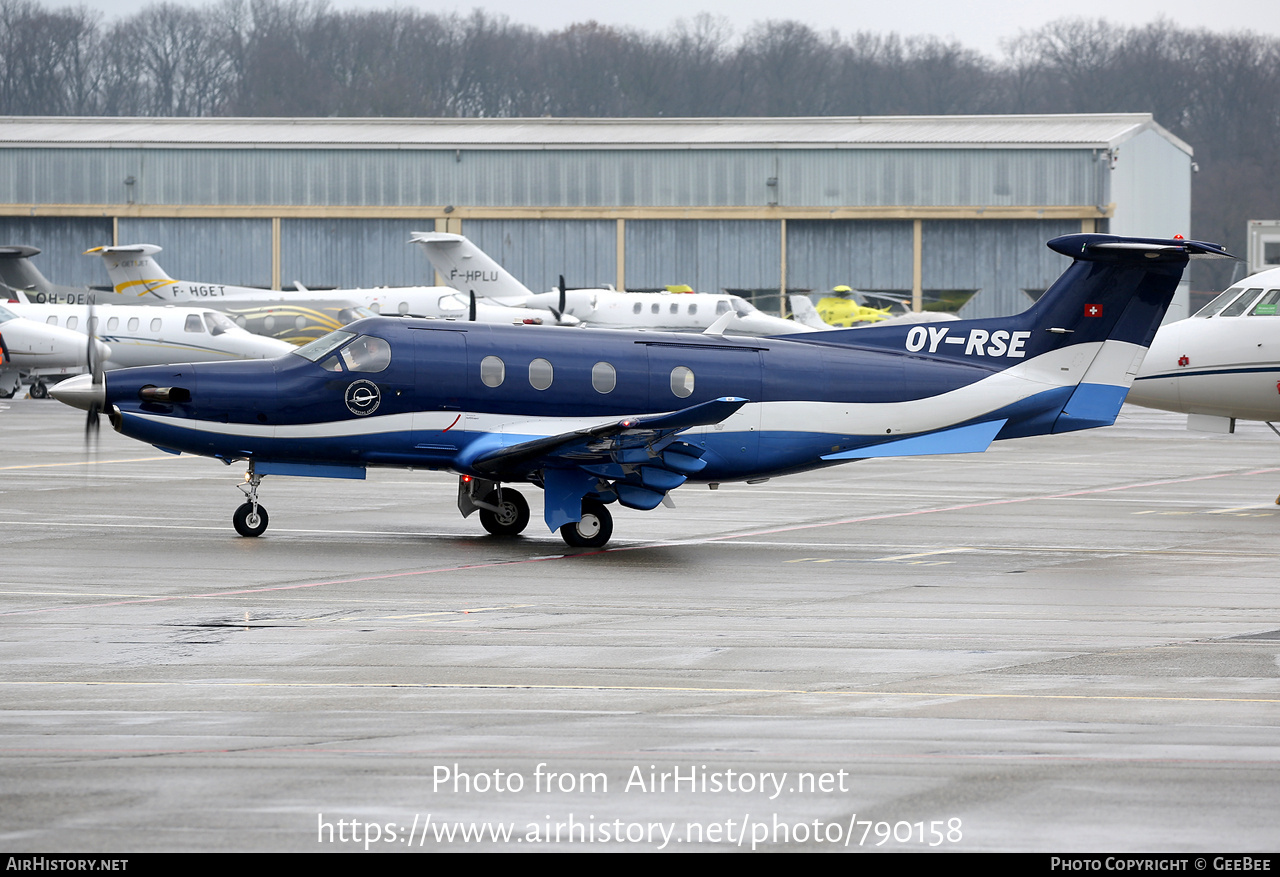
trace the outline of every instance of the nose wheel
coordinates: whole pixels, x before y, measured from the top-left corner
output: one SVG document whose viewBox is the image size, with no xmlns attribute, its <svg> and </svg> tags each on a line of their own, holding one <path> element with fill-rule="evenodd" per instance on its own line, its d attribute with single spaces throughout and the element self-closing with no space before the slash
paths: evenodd
<svg viewBox="0 0 1280 877">
<path fill-rule="evenodd" d="M 257 490 L 263 476 L 256 474 L 252 460 L 250 461 L 244 483 L 236 486 L 244 493 L 247 501 L 238 507 L 233 516 L 233 525 L 237 533 L 244 537 L 257 537 L 267 529 L 269 519 L 266 509 L 258 503 Z"/>
<path fill-rule="evenodd" d="M 570 547 L 581 548 L 599 548 L 607 544 L 612 534 L 613 526 L 611 514 L 605 505 L 596 500 L 588 498 L 582 501 L 582 517 L 580 521 L 566 524 L 560 528 L 561 537 Z"/>
<path fill-rule="evenodd" d="M 267 528 L 269 519 L 266 509 L 262 506 L 247 502 L 237 508 L 233 516 L 233 525 L 238 534 L 245 537 L 256 537 L 262 534 Z"/>
</svg>

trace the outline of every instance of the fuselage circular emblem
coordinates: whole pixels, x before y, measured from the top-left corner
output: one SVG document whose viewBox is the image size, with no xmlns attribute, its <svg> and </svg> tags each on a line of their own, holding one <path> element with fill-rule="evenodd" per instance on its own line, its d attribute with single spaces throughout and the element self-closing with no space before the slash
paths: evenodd
<svg viewBox="0 0 1280 877">
<path fill-rule="evenodd" d="M 377 385 L 370 381 L 364 379 L 355 381 L 348 386 L 345 392 L 345 401 L 348 408 L 354 415 L 365 416 L 373 413 L 379 406 L 381 399 L 380 391 Z"/>
</svg>

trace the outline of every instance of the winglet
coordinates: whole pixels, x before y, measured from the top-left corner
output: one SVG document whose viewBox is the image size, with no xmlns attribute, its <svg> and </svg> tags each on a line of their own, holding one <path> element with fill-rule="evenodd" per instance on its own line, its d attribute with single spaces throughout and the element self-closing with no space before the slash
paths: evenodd
<svg viewBox="0 0 1280 877">
<path fill-rule="evenodd" d="M 718 337 L 724 335 L 729 326 L 733 324 L 739 318 L 734 310 L 730 309 L 719 317 L 701 333 L 705 335 Z"/>
</svg>

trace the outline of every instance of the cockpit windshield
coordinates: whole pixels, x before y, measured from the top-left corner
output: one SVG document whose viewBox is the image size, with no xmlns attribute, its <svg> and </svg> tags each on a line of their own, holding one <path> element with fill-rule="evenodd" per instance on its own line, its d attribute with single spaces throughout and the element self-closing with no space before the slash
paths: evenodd
<svg viewBox="0 0 1280 877">
<path fill-rule="evenodd" d="M 17 318 L 17 315 L 0 305 L 0 324 Z"/>
<path fill-rule="evenodd" d="M 338 352 L 320 364 L 327 370 L 338 372 L 374 373 L 384 371 L 391 363 L 391 345 L 385 339 L 370 335 L 360 335 L 344 330 L 337 330 L 292 352 L 316 363 L 333 352 Z"/>
<path fill-rule="evenodd" d="M 1235 287 L 1227 290 L 1217 296 L 1193 315 L 1195 318 L 1207 318 L 1216 314 L 1232 300 L 1243 290 L 1239 287 Z"/>
<path fill-rule="evenodd" d="M 351 339 L 355 337 L 355 333 L 343 330 L 335 330 L 291 352 L 313 362 L 317 362 L 323 357 Z"/>
<path fill-rule="evenodd" d="M 1247 311 L 1261 294 L 1263 290 L 1260 288 L 1251 288 L 1232 302 L 1227 307 L 1223 309 L 1219 316 L 1224 317 L 1230 317 L 1239 316 Z"/>
</svg>

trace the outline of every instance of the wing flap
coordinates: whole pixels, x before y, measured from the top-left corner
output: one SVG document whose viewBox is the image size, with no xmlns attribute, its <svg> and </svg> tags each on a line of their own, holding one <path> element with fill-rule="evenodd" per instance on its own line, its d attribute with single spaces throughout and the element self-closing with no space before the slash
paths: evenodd
<svg viewBox="0 0 1280 877">
<path fill-rule="evenodd" d="M 701 448 L 675 439 L 679 433 L 690 428 L 719 423 L 739 410 L 748 400 L 738 397 L 723 397 L 673 412 L 635 417 L 483 451 L 470 464 L 471 468 L 499 482 L 506 476 L 521 478 L 540 475 L 545 495 L 544 518 L 551 531 L 581 519 L 581 501 L 588 496 L 638 509 L 652 509 L 662 502 L 668 492 L 684 483 L 688 476 L 705 468 Z"/>
<path fill-rule="evenodd" d="M 665 434 L 672 435 L 690 428 L 719 423 L 740 409 L 748 400 L 738 397 L 723 397 L 670 413 L 635 417 L 494 449 L 481 454 L 470 465 L 479 472 L 490 474 L 522 467 L 534 462 L 585 464 L 613 462 L 648 463 L 654 440 Z M 621 459 L 622 450 L 640 452 L 627 454 L 628 459 Z"/>
</svg>

